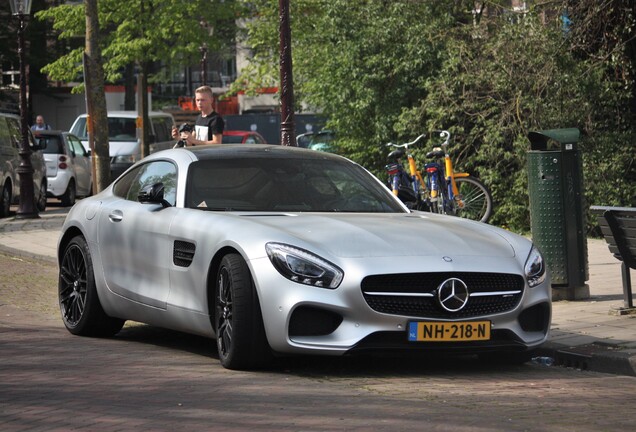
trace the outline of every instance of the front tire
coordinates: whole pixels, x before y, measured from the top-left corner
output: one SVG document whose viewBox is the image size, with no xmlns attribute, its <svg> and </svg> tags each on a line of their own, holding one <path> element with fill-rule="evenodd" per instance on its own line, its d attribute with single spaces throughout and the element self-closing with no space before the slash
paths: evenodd
<svg viewBox="0 0 636 432">
<path fill-rule="evenodd" d="M 120 331 L 125 321 L 120 319 L 112 318 L 105 313 L 98 298 L 94 276 L 91 254 L 85 239 L 81 236 L 76 236 L 69 243 L 64 250 L 60 266 L 58 286 L 58 296 L 63 322 L 70 333 L 85 336 L 112 336 Z"/>
<path fill-rule="evenodd" d="M 251 275 L 246 263 L 239 254 L 227 254 L 222 260 L 216 277 L 215 310 L 215 329 L 219 359 L 223 367 L 230 369 L 249 369 L 266 365 L 271 360 L 271 351 L 265 334 L 260 306 Z"/>
</svg>

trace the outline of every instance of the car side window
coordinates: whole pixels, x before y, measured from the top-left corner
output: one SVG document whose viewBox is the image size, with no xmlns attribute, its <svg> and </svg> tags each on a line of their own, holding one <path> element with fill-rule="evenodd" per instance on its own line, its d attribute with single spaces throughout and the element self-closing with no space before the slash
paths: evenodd
<svg viewBox="0 0 636 432">
<path fill-rule="evenodd" d="M 77 157 L 77 155 L 82 156 L 86 156 L 86 152 L 83 146 L 79 140 L 74 137 L 70 136 L 68 136 L 68 141 L 70 144 L 71 148 L 74 152 Z"/>
<path fill-rule="evenodd" d="M 11 139 L 7 123 L 7 118 L 0 116 L 0 148 L 8 148 L 11 144 Z M 4 169 L 4 167 L 0 167 L 0 169 Z"/>
<path fill-rule="evenodd" d="M 12 118 L 7 118 L 8 130 L 14 147 L 20 149 L 21 136 L 22 136 L 20 128 L 18 121 Z"/>
<path fill-rule="evenodd" d="M 131 183 L 125 198 L 131 201 L 137 201 L 138 193 L 146 186 L 161 182 L 164 184 L 164 199 L 173 206 L 176 204 L 177 169 L 173 163 L 165 161 L 154 161 L 142 165 L 134 179 Z"/>
<path fill-rule="evenodd" d="M 118 197 L 122 198 L 126 198 L 133 182 L 139 173 L 140 167 L 136 167 L 128 172 L 120 178 L 116 182 L 113 187 L 113 194 Z"/>
</svg>

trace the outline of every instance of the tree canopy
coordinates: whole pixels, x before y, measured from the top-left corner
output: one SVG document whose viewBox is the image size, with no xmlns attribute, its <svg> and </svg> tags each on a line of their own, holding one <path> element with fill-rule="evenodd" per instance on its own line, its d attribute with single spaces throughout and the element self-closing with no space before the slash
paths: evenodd
<svg viewBox="0 0 636 432">
<path fill-rule="evenodd" d="M 530 8 L 515 10 L 505 0 L 290 0 L 295 96 L 298 108 L 321 111 L 338 136 L 337 151 L 363 164 L 382 178 L 388 151 L 382 143 L 407 141 L 424 132 L 447 128 L 453 133 L 452 154 L 459 168 L 479 176 L 492 190 L 496 205 L 492 222 L 521 232 L 529 227 L 526 162 L 529 145 L 527 135 L 531 130 L 577 127 L 582 131 L 581 147 L 587 204 L 636 206 L 636 163 L 633 149 L 636 129 L 636 69 L 636 8 L 634 0 L 561 0 L 525 2 Z M 168 65 L 193 64 L 203 42 L 216 49 L 235 27 L 234 18 L 246 17 L 243 44 L 251 49 L 252 59 L 232 89 L 252 92 L 278 84 L 278 3 L 271 0 L 99 0 L 99 12 L 107 82 L 117 79 L 126 65 L 159 60 Z M 36 14 L 40 19 L 51 19 L 63 38 L 84 35 L 83 6 L 64 4 Z M 43 68 L 52 78 L 72 82 L 81 74 L 81 46 Z M 214 27 L 213 37 L 201 23 Z M 426 149 L 418 149 L 420 162 Z"/>
<path fill-rule="evenodd" d="M 179 67 L 195 63 L 200 56 L 199 48 L 205 43 L 211 50 L 221 51 L 232 38 L 227 36 L 234 30 L 234 20 L 237 10 L 237 2 L 229 0 L 100 0 L 98 4 L 102 51 L 107 82 L 113 82 L 120 79 L 126 66 L 133 64 L 142 65 L 148 62 L 160 61 L 169 66 Z M 78 3 L 70 3 L 57 6 L 38 12 L 35 17 L 42 20 L 52 20 L 54 29 L 59 32 L 59 37 L 64 39 L 83 38 L 85 31 L 84 4 Z M 81 43 L 78 47 L 69 46 L 68 51 L 53 62 L 42 68 L 52 79 L 75 83 L 82 74 L 82 63 L 81 58 L 84 47 Z"/>
<path fill-rule="evenodd" d="M 538 2 L 528 10 L 518 11 L 504 7 L 505 1 L 321 0 L 293 0 L 291 7 L 295 94 L 299 103 L 320 109 L 338 134 L 338 152 L 355 159 L 382 177 L 387 150 L 380 145 L 389 141 L 406 142 L 419 134 L 445 128 L 453 132 L 452 152 L 459 168 L 478 175 L 491 189 L 496 203 L 493 223 L 523 231 L 529 228 L 526 163 L 529 131 L 577 126 L 583 131 L 582 148 L 587 204 L 636 205 L 634 139 L 634 42 L 632 38 L 634 25 L 633 1 L 605 0 L 598 6 L 594 0 Z M 236 84 L 248 89 L 276 80 L 277 26 L 277 6 L 268 0 L 249 0 L 259 18 L 248 23 L 246 44 L 253 48 L 253 62 Z"/>
</svg>

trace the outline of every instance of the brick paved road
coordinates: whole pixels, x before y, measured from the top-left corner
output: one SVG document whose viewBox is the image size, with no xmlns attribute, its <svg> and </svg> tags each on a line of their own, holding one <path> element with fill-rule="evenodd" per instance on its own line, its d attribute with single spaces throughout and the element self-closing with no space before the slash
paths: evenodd
<svg viewBox="0 0 636 432">
<path fill-rule="evenodd" d="M 117 338 L 103 340 L 71 336 L 63 327 L 55 309 L 55 268 L 49 264 L 37 264 L 0 255 L 0 423 L 1 431 L 82 429 L 115 431 L 166 430 L 262 431 L 285 430 L 303 431 L 368 430 L 537 431 L 632 431 L 636 396 L 636 378 L 533 365 L 503 368 L 480 364 L 471 359 L 429 361 L 397 358 L 383 359 L 298 358 L 282 361 L 272 370 L 253 372 L 228 371 L 219 366 L 213 343 L 206 339 L 184 335 L 143 325 L 128 325 Z M 23 274 L 27 283 L 14 274 Z"/>
</svg>

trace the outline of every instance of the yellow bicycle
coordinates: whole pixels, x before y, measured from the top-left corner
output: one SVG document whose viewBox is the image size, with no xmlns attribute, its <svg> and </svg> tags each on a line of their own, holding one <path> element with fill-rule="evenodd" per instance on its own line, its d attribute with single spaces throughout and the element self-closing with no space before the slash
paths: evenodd
<svg viewBox="0 0 636 432">
<path fill-rule="evenodd" d="M 386 144 L 397 149 L 388 154 L 391 162 L 386 166 L 390 179 L 390 186 L 394 194 L 400 198 L 410 208 L 458 216 L 482 222 L 487 222 L 492 214 L 493 206 L 492 196 L 486 186 L 478 179 L 465 172 L 455 172 L 448 150 L 450 139 L 450 131 L 438 131 L 444 141 L 425 156 L 433 161 L 425 163 L 424 176 L 417 168 L 416 161 L 412 154 L 408 152 L 409 147 L 418 143 L 426 134 L 421 135 L 411 142 L 402 144 Z M 402 159 L 406 155 L 408 160 L 409 174 L 404 170 Z"/>
</svg>

